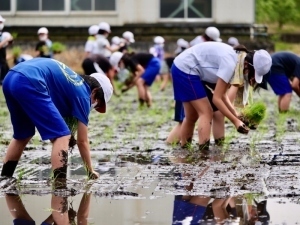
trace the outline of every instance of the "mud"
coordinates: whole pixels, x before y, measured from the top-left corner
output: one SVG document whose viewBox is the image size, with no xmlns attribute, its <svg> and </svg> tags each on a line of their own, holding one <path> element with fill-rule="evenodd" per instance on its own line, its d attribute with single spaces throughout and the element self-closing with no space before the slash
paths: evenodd
<svg viewBox="0 0 300 225">
<path fill-rule="evenodd" d="M 65 202 L 60 208 L 66 211 L 66 203 L 77 212 L 77 225 L 82 219 L 80 212 L 87 210 L 88 214 L 83 214 L 90 224 L 171 224 L 177 220 L 182 224 L 214 224 L 226 218 L 229 224 L 256 224 L 252 221 L 259 221 L 264 224 L 295 224 L 300 222 L 300 217 L 296 214 L 299 209 L 300 189 L 299 180 L 300 174 L 299 119 L 298 112 L 300 105 L 297 96 L 293 97 L 292 112 L 278 115 L 275 95 L 270 92 L 262 91 L 254 97 L 258 100 L 263 100 L 267 105 L 267 118 L 254 130 L 250 130 L 248 135 L 239 134 L 227 120 L 226 125 L 226 136 L 223 147 L 215 145 L 212 137 L 210 151 L 199 151 L 197 144 L 197 130 L 194 135 L 192 146 L 187 149 L 181 149 L 176 145 L 167 146 L 164 141 L 169 132 L 176 123 L 172 121 L 174 105 L 170 85 L 163 93 L 159 91 L 156 83 L 151 89 L 154 100 L 153 108 L 139 108 L 135 89 L 118 98 L 114 96 L 108 106 L 108 111 L 105 115 L 92 112 L 90 119 L 89 132 L 92 159 L 95 170 L 100 173 L 100 178 L 94 181 L 88 180 L 76 145 L 69 155 L 67 178 L 61 189 L 53 188 L 51 177 L 51 145 L 49 141 L 41 141 L 37 133 L 25 150 L 12 179 L 0 179 L 0 224 L 11 224 L 15 215 L 7 202 L 11 200 L 7 196 L 14 195 L 19 196 L 29 214 L 37 223 L 41 223 L 56 207 L 54 202 Z M 188 203 L 196 201 L 198 205 L 208 206 L 202 220 L 197 223 L 188 222 L 188 218 L 180 219 L 180 215 L 172 215 L 182 197 Z M 0 96 L 0 132 L 0 156 L 2 160 L 12 135 L 12 129 L 3 96 Z M 229 205 L 236 210 L 222 210 Z M 291 208 L 287 212 L 286 207 Z M 68 198 L 68 203 L 64 200 Z"/>
</svg>

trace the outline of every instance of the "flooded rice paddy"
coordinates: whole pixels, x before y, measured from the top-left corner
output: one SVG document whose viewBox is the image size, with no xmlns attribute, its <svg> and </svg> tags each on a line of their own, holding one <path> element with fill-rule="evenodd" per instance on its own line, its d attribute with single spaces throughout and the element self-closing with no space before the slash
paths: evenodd
<svg viewBox="0 0 300 225">
<path fill-rule="evenodd" d="M 300 119 L 299 114 L 300 106 L 298 98 L 294 96 L 291 112 L 279 116 L 277 110 L 277 98 L 270 92 L 262 91 L 254 98 L 265 101 L 268 106 L 267 117 L 258 128 L 247 135 L 239 135 L 230 123 L 226 122 L 226 139 L 223 147 L 214 146 L 213 139 L 209 152 L 198 152 L 196 130 L 192 147 L 184 150 L 175 145 L 167 146 L 164 142 L 169 132 L 176 123 L 172 121 L 174 106 L 171 87 L 163 92 L 158 91 L 158 84 L 151 88 L 154 100 L 154 107 L 139 109 L 135 89 L 118 98 L 114 96 L 108 106 L 108 113 L 102 115 L 92 112 L 89 130 L 92 157 L 94 167 L 101 175 L 98 180 L 88 181 L 85 175 L 85 170 L 76 146 L 69 156 L 68 178 L 63 188 L 58 188 L 51 180 L 50 160 L 51 148 L 50 142 L 43 142 L 37 133 L 23 154 L 13 178 L 9 180 L 0 180 L 0 225 L 12 224 L 14 219 L 18 218 L 34 221 L 37 225 L 45 221 L 51 224 L 51 216 L 63 209 L 69 213 L 70 224 L 129 225 L 206 224 L 300 224 L 300 218 L 300 150 L 299 141 Z M 0 157 L 2 160 L 12 135 L 12 129 L 2 93 L 0 99 Z M 69 224 L 62 219 L 63 215 L 59 213 L 56 224 Z M 23 221 L 19 220 L 20 224 L 30 224 Z"/>
</svg>

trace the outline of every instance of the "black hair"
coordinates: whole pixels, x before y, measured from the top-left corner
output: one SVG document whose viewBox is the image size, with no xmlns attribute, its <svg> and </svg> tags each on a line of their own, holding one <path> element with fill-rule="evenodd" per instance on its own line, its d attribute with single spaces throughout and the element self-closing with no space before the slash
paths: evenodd
<svg viewBox="0 0 300 225">
<path fill-rule="evenodd" d="M 95 98 L 98 100 L 100 100 L 101 104 L 105 103 L 104 94 L 103 90 L 100 84 L 95 78 L 88 75 L 80 75 L 89 86 L 92 92 L 94 89 L 98 89 L 97 90 L 95 94 Z"/>
<path fill-rule="evenodd" d="M 132 53 L 127 53 L 123 54 L 122 58 L 121 59 L 127 68 L 128 64 L 129 66 L 130 64 L 131 57 L 135 55 L 135 52 L 130 52 Z"/>
<path fill-rule="evenodd" d="M 208 36 L 209 35 L 204 34 L 202 36 L 205 40 L 206 41 L 215 41 Z"/>
<path fill-rule="evenodd" d="M 253 59 L 255 51 L 251 51 L 247 49 L 244 45 L 239 45 L 235 47 L 234 46 L 234 50 L 236 50 L 238 52 L 245 52 L 247 53 L 245 59 L 244 59 L 247 63 L 248 61 L 248 82 L 250 82 L 250 80 L 254 78 L 255 80 L 255 71 L 253 63 Z M 255 84 L 253 90 L 255 91 L 259 89 L 260 88 L 259 84 Z"/>
<path fill-rule="evenodd" d="M 107 31 L 100 29 L 99 28 L 98 34 L 99 34 L 103 35 L 109 33 Z"/>
</svg>

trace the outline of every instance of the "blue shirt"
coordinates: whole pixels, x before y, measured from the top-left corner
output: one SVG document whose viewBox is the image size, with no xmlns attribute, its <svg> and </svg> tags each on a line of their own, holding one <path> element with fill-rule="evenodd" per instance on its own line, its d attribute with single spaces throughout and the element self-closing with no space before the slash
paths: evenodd
<svg viewBox="0 0 300 225">
<path fill-rule="evenodd" d="M 69 117 L 73 116 L 86 125 L 88 125 L 88 117 L 90 112 L 91 102 L 90 98 L 91 92 L 89 85 L 83 80 L 84 79 L 64 64 L 54 59 L 42 58 L 36 58 L 21 63 L 12 68 L 11 70 L 21 73 L 27 77 L 37 90 L 49 94 L 54 104 L 57 108 L 62 116 L 63 117 Z"/>
<path fill-rule="evenodd" d="M 296 76 L 296 77 L 300 78 L 300 59 L 296 54 L 289 52 L 278 52 L 271 55 L 272 59 L 271 73 L 275 73 L 284 74 L 288 77 Z"/>
</svg>

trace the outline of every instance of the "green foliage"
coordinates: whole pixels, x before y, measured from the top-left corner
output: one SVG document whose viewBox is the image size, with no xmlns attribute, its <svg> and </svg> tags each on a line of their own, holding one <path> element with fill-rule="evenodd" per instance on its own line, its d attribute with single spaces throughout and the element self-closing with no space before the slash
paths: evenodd
<svg viewBox="0 0 300 225">
<path fill-rule="evenodd" d="M 258 102 L 254 103 L 245 107 L 242 112 L 243 117 L 249 122 L 249 125 L 257 125 L 265 118 L 266 114 L 266 105 L 262 102 Z"/>
<path fill-rule="evenodd" d="M 54 42 L 52 45 L 51 50 L 55 53 L 59 53 L 63 52 L 66 48 L 66 46 L 59 42 Z"/>
<path fill-rule="evenodd" d="M 19 57 L 20 56 L 22 51 L 20 47 L 18 46 L 14 46 L 12 50 L 12 53 L 15 58 Z"/>
<path fill-rule="evenodd" d="M 297 9 L 297 5 L 299 4 L 299 0 L 283 0 L 285 1 L 279 0 L 257 0 L 256 3 L 256 14 L 257 22 L 274 22 L 278 23 L 278 27 L 280 30 L 283 26 L 285 24 L 296 21 L 300 18 L 300 15 Z"/>
</svg>

